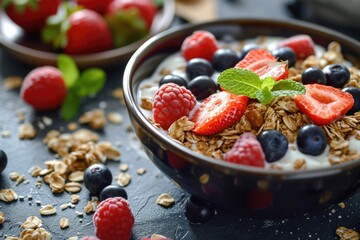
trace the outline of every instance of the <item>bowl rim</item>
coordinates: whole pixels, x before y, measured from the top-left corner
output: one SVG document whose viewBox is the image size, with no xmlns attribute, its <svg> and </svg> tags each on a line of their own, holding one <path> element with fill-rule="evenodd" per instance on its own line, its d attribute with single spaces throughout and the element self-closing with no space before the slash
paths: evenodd
<svg viewBox="0 0 360 240">
<path fill-rule="evenodd" d="M 287 20 L 260 18 L 231 18 L 199 23 L 190 23 L 174 27 L 155 35 L 144 43 L 131 57 L 126 66 L 123 77 L 123 87 L 125 103 L 128 109 L 130 115 L 133 115 L 144 130 L 152 135 L 156 139 L 163 144 L 163 147 L 178 154 L 191 162 L 200 163 L 209 167 L 214 168 L 229 174 L 254 174 L 273 178 L 290 179 L 288 180 L 304 179 L 316 177 L 321 177 L 338 174 L 344 171 L 350 170 L 360 166 L 360 159 L 347 162 L 326 167 L 304 170 L 281 170 L 260 168 L 231 163 L 208 157 L 202 154 L 189 149 L 177 143 L 161 132 L 152 124 L 147 119 L 136 104 L 137 100 L 132 93 L 131 79 L 134 73 L 132 69 L 137 68 L 142 58 L 142 54 L 161 41 L 165 38 L 169 37 L 173 34 L 179 34 L 183 32 L 193 31 L 218 25 L 237 24 L 263 24 L 281 27 L 286 26 L 290 28 L 299 30 L 304 29 L 310 34 L 313 32 L 340 40 L 354 48 L 358 48 L 360 54 L 360 42 L 351 37 L 345 35 L 337 31 L 312 23 L 305 22 L 300 20 Z"/>
</svg>

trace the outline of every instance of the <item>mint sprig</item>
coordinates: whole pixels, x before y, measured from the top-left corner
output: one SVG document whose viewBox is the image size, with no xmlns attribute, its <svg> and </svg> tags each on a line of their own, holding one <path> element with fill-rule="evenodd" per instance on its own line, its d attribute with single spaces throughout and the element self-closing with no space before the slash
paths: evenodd
<svg viewBox="0 0 360 240">
<path fill-rule="evenodd" d="M 267 77 L 262 79 L 255 73 L 251 71 L 246 69 L 235 68 L 231 68 L 222 72 L 219 76 L 217 80 L 221 87 L 225 90 L 232 93 L 239 95 L 244 95 L 250 98 L 255 99 L 264 104 L 269 104 L 274 98 L 284 96 L 292 96 L 305 93 L 305 88 L 302 84 L 289 79 L 277 81 L 271 77 Z"/>
<path fill-rule="evenodd" d="M 61 117 L 65 120 L 68 121 L 74 118 L 78 114 L 78 110 L 82 99 L 92 95 L 96 95 L 104 86 L 107 78 L 105 71 L 99 68 L 90 68 L 80 72 L 74 60 L 70 56 L 63 54 L 59 54 L 57 61 L 58 61 L 58 67 L 63 74 L 64 78 L 68 91 L 67 95 L 61 107 L 60 112 Z"/>
</svg>

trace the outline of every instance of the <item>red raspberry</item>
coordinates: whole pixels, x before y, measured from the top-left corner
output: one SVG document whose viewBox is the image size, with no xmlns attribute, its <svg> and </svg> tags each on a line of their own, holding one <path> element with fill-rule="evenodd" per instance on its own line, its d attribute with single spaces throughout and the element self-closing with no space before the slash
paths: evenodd
<svg viewBox="0 0 360 240">
<path fill-rule="evenodd" d="M 214 54 L 218 47 L 217 41 L 212 33 L 205 31 L 195 31 L 193 34 L 185 39 L 181 46 L 182 56 L 188 61 L 194 58 L 202 58 L 207 60 L 211 62 Z"/>
<path fill-rule="evenodd" d="M 43 67 L 39 67 L 31 71 L 25 78 L 21 87 L 21 95 L 22 99 L 34 108 L 41 111 L 46 110 L 52 110 L 57 108 L 61 105 L 64 100 L 66 96 L 67 90 L 62 73 L 57 68 L 49 66 L 45 66 Z"/>
<path fill-rule="evenodd" d="M 95 228 L 95 232 L 96 236 L 102 240 L 114 240 L 112 239 L 121 240 L 130 240 L 132 228 L 134 224 L 134 218 L 127 200 L 121 197 L 115 197 L 113 198 L 109 198 L 101 202 L 98 206 L 93 216 L 93 220 Z"/>
<path fill-rule="evenodd" d="M 190 90 L 186 89 L 186 88 L 173 83 L 168 83 L 162 85 L 155 93 L 153 100 L 153 111 L 154 121 L 160 124 L 163 129 L 168 129 L 173 122 L 184 116 L 189 116 L 190 111 L 193 109 L 196 104 L 196 99 Z"/>
<path fill-rule="evenodd" d="M 247 132 L 242 134 L 237 140 L 231 149 L 225 155 L 225 161 L 246 165 L 260 167 L 264 167 L 265 163 L 265 156 L 260 144 L 255 135 L 251 133 Z"/>
</svg>

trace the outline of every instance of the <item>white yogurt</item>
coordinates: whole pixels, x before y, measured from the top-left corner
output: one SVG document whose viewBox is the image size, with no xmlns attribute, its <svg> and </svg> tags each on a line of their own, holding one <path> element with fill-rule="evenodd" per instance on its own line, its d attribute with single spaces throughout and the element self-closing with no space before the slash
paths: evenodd
<svg viewBox="0 0 360 240">
<path fill-rule="evenodd" d="M 153 74 L 148 78 L 143 80 L 140 85 L 137 96 L 139 104 L 142 98 L 152 98 L 159 85 L 159 82 L 162 76 L 161 72 L 164 68 L 173 74 L 178 75 L 186 79 L 186 75 L 183 68 L 186 66 L 186 60 L 182 57 L 180 52 L 177 52 L 165 58 L 159 65 Z M 318 156 L 313 156 L 304 154 L 297 150 L 296 142 L 289 144 L 289 148 L 284 157 L 274 163 L 282 168 L 284 170 L 294 170 L 294 162 L 299 159 L 304 159 L 306 162 L 306 169 L 315 169 L 330 166 L 329 157 L 329 146 L 327 146 L 324 152 Z M 269 50 L 276 49 L 277 41 L 281 39 L 272 37 L 266 39 L 260 46 Z M 349 140 L 350 150 L 360 150 L 360 141 L 356 140 L 354 136 Z M 325 52 L 324 48 L 320 46 L 316 46 L 316 55 L 319 56 Z M 141 108 L 143 114 L 147 117 L 152 117 L 152 112 Z M 233 44 L 226 44 L 228 47 L 236 49 L 238 42 Z M 212 77 L 215 82 L 220 73 L 215 72 Z M 244 41 L 247 43 L 253 43 L 255 39 Z M 264 168 L 270 168 L 270 163 L 266 163 Z M 349 61 L 345 63 L 349 65 Z M 221 46 L 224 43 L 220 43 Z M 291 146 L 295 146 L 293 149 Z M 164 131 L 165 135 L 166 131 Z"/>
</svg>

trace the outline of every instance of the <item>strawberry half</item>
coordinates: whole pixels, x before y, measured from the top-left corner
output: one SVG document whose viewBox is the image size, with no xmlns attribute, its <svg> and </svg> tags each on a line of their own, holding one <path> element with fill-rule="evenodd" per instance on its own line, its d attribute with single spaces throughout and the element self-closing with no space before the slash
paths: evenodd
<svg viewBox="0 0 360 240">
<path fill-rule="evenodd" d="M 329 86 L 318 84 L 305 84 L 306 94 L 302 95 L 296 95 L 294 98 L 296 104 L 300 111 L 309 116 L 313 123 L 319 125 L 324 125 L 329 124 L 338 119 L 342 116 L 345 115 L 348 110 L 352 108 L 354 101 L 352 95 L 339 89 Z"/>
<path fill-rule="evenodd" d="M 288 67 L 287 62 L 278 62 L 277 60 L 271 53 L 264 49 L 253 49 L 238 63 L 236 64 L 235 68 L 247 69 L 252 71 L 260 76 L 260 78 L 265 78 L 270 76 L 277 80 L 286 79 L 288 75 Z"/>
<path fill-rule="evenodd" d="M 248 101 L 248 97 L 244 96 L 237 95 L 224 91 L 217 93 L 213 94 L 204 100 L 191 118 L 190 120 L 195 123 L 194 128 L 191 130 L 197 134 L 205 135 L 209 135 L 217 133 L 229 127 L 238 122 L 244 113 L 247 106 Z"/>
<path fill-rule="evenodd" d="M 295 53 L 298 60 L 303 60 L 310 56 L 315 54 L 315 45 L 311 37 L 307 35 L 301 34 L 303 35 L 296 35 L 289 38 L 283 40 L 278 43 L 279 48 L 280 47 L 290 47 Z"/>
</svg>

